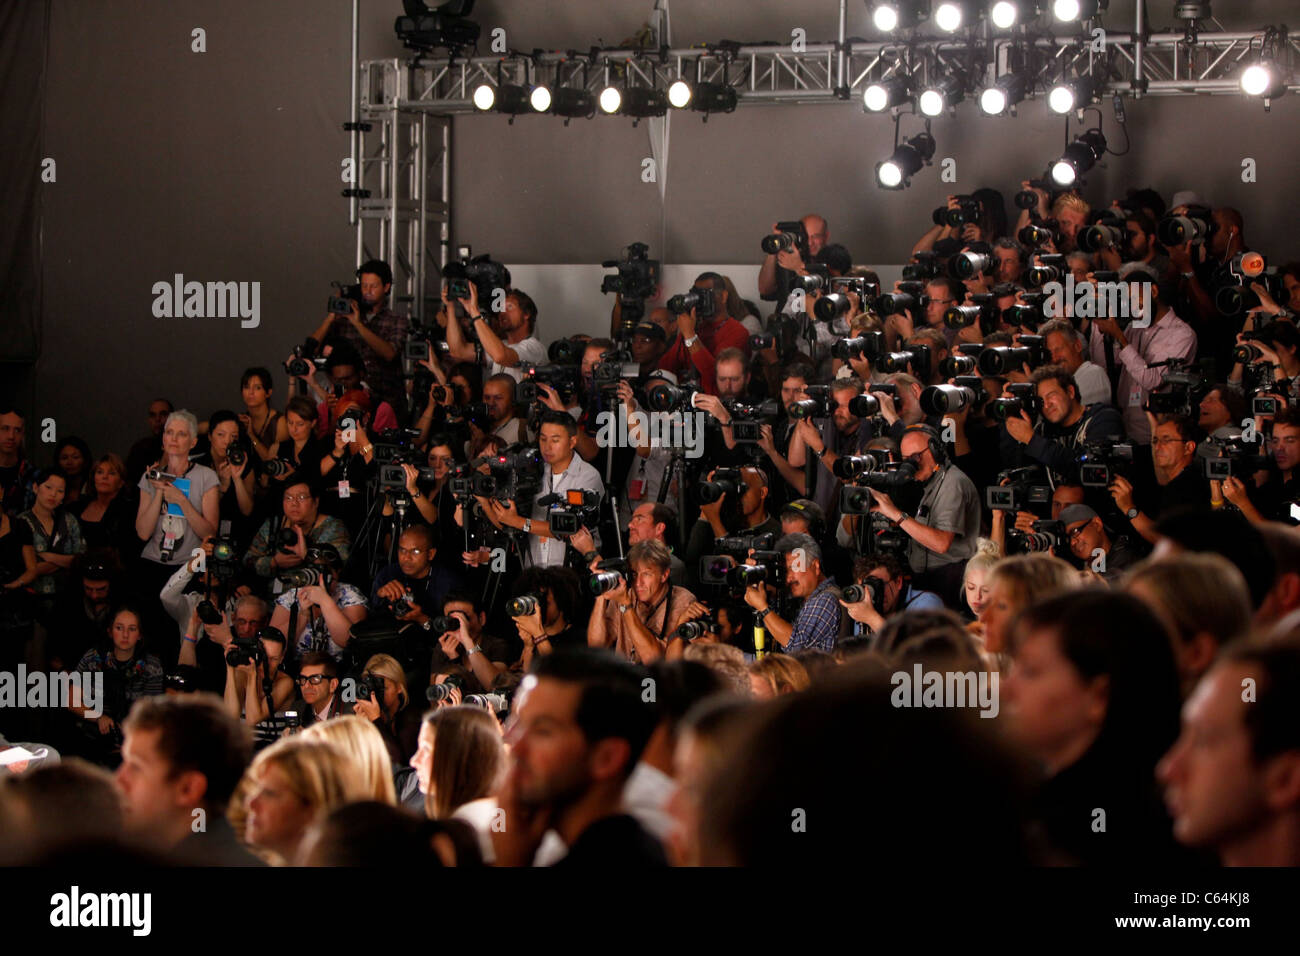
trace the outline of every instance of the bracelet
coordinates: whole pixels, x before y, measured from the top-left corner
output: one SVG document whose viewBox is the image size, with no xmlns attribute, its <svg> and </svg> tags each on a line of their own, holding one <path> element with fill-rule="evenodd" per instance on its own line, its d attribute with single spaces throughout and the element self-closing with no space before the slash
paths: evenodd
<svg viewBox="0 0 1300 956">
<path fill-rule="evenodd" d="M 183 636 L 183 640 L 192 643 L 197 643 L 197 638 L 186 634 Z"/>
<path fill-rule="evenodd" d="M 694 346 L 699 340 L 698 334 L 696 335 L 684 340 L 684 345 L 686 348 L 690 348 Z"/>
<path fill-rule="evenodd" d="M 362 448 L 360 453 L 364 456 L 373 452 L 373 443 L 369 443 L 364 447 Z"/>
<path fill-rule="evenodd" d="M 532 639 L 532 645 L 535 647 L 541 643 L 549 641 L 549 636 L 544 633 L 540 636 Z"/>
<path fill-rule="evenodd" d="M 482 653 L 482 649 L 479 644 L 475 644 L 472 648 L 467 651 L 467 657 L 471 656 L 477 653 Z"/>
</svg>

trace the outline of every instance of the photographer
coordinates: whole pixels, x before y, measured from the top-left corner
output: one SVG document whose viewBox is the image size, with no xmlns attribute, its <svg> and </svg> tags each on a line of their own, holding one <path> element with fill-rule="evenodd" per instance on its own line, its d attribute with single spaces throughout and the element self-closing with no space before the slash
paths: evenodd
<svg viewBox="0 0 1300 956">
<path fill-rule="evenodd" d="M 536 657 L 549 655 L 558 650 L 586 647 L 586 634 L 581 622 L 584 617 L 590 617 L 590 609 L 581 577 L 572 569 L 561 567 L 534 567 L 525 570 L 512 586 L 512 600 L 507 603 L 507 612 L 512 617 L 523 646 L 522 656 L 511 668 L 529 671 Z"/>
<path fill-rule="evenodd" d="M 1157 417 L 1151 445 L 1151 473 L 1138 481 L 1136 489 L 1133 482 L 1121 475 L 1116 475 L 1109 489 L 1119 512 L 1128 519 L 1133 529 L 1148 542 L 1157 543 L 1156 523 L 1163 517 L 1184 510 L 1207 510 L 1211 504 L 1211 489 L 1196 462 L 1197 443 L 1202 436 L 1194 423 L 1186 416 L 1161 416 Z"/>
<path fill-rule="evenodd" d="M 675 317 L 667 307 L 658 307 L 648 312 L 648 322 L 660 328 L 664 336 L 664 344 L 657 361 L 657 368 L 674 373 L 679 380 L 689 376 L 698 377 L 703 391 L 713 393 L 717 388 L 715 376 L 716 364 L 714 355 L 700 345 L 698 340 L 687 346 L 686 339 L 690 337 L 682 332 L 682 328 L 692 329 L 689 313 Z"/>
<path fill-rule="evenodd" d="M 432 650 L 430 665 L 430 675 L 445 673 L 449 664 L 462 664 L 475 679 L 464 688 L 465 693 L 482 693 L 492 690 L 498 675 L 506 671 L 511 663 L 519 657 L 517 650 L 513 655 L 507 640 L 485 633 L 486 614 L 481 601 L 476 595 L 466 590 L 454 590 L 447 593 L 439 610 L 439 615 L 452 618 L 459 626 L 440 635 Z"/>
<path fill-rule="evenodd" d="M 1095 571 L 1108 581 L 1115 581 L 1128 569 L 1140 560 L 1142 554 L 1134 548 L 1126 535 L 1112 537 L 1105 527 L 1099 515 L 1086 504 L 1074 504 L 1062 509 L 1059 520 L 1064 525 L 1071 553 L 1081 562 L 1084 568 Z"/>
<path fill-rule="evenodd" d="M 354 709 L 355 714 L 371 722 L 380 732 L 394 768 L 406 766 L 417 749 L 421 712 L 420 708 L 410 706 L 410 697 L 404 672 L 399 662 L 388 654 L 375 654 L 365 662 Z M 382 684 L 382 692 L 364 693 L 361 683 Z"/>
<path fill-rule="evenodd" d="M 755 626 L 764 628 L 787 654 L 810 647 L 832 653 L 839 639 L 846 634 L 845 618 L 839 604 L 840 592 L 822 570 L 820 545 L 809 536 L 796 534 L 783 536 L 776 544 L 776 550 L 783 556 L 785 585 L 789 597 L 803 600 L 792 624 L 778 615 L 769 607 L 768 582 L 760 582 L 746 587 L 744 601 L 755 610 Z M 745 563 L 756 564 L 752 558 Z"/>
<path fill-rule="evenodd" d="M 539 446 L 544 463 L 537 499 L 552 495 L 563 497 L 569 490 L 593 492 L 599 498 L 604 496 L 604 484 L 598 471 L 574 453 L 577 443 L 577 424 L 568 413 L 551 410 L 542 415 L 539 439 Z M 488 518 L 498 527 L 515 528 L 530 536 L 529 553 L 533 566 L 540 567 L 563 565 L 568 544 L 550 531 L 548 515 L 551 507 L 534 500 L 529 519 L 519 514 L 515 502 L 479 497 L 478 501 Z"/>
<path fill-rule="evenodd" d="M 331 572 L 326 575 L 327 585 L 317 584 L 286 589 L 277 597 L 270 626 L 286 634 L 294 641 L 292 652 L 296 658 L 313 651 L 326 651 L 336 660 L 340 658 L 350 639 L 352 625 L 364 620 L 369 614 L 365 596 L 356 588 L 339 580 L 336 573 Z M 295 618 L 301 623 L 295 636 L 292 623 Z"/>
<path fill-rule="evenodd" d="M 1022 190 L 1031 190 L 1037 195 L 1037 205 L 1033 210 L 1021 209 L 1014 229 L 1017 234 L 1033 221 L 1049 219 L 1056 221 L 1062 239 L 1059 250 L 1052 242 L 1042 247 L 1049 252 L 1069 253 L 1075 250 L 1077 233 L 1087 225 L 1091 208 L 1076 191 L 1061 192 L 1054 201 L 1046 190 L 1026 180 L 1021 183 Z"/>
<path fill-rule="evenodd" d="M 380 400 L 395 408 L 405 408 L 405 391 L 401 357 L 410 328 L 409 319 L 392 311 L 387 304 L 392 285 L 392 270 L 386 262 L 371 259 L 357 269 L 358 287 L 365 315 L 354 299 L 351 303 L 351 311 L 344 316 L 329 312 L 311 337 L 324 344 L 328 337 L 344 344 L 365 363 L 356 372 L 363 372 Z"/>
<path fill-rule="evenodd" d="M 919 587 L 938 592 L 948 607 L 960 607 L 963 565 L 974 554 L 977 544 L 981 515 L 981 503 L 978 491 L 967 476 L 950 463 L 938 433 L 928 426 L 918 425 L 907 429 L 900 443 L 900 454 L 916 468 L 914 480 L 922 486 L 922 495 L 915 518 L 903 513 L 894 503 L 889 495 L 874 488 L 870 489 L 881 513 L 912 539 L 908 547 L 907 558 Z"/>
<path fill-rule="evenodd" d="M 467 459 L 472 459 L 483 453 L 487 435 L 495 435 L 503 439 L 507 445 L 526 442 L 527 438 L 524 420 L 515 415 L 516 399 L 516 381 L 513 376 L 503 373 L 493 375 L 484 382 L 482 394 L 487 416 L 486 423 L 478 422 L 474 416 L 469 416 L 471 438 L 467 445 L 466 452 Z"/>
<path fill-rule="evenodd" d="M 319 513 L 320 496 L 316 482 L 311 476 L 299 474 L 285 481 L 282 496 L 283 519 L 269 518 L 260 528 L 244 557 L 244 565 L 263 579 L 274 579 L 281 571 L 300 566 L 305 560 L 308 549 L 329 545 L 336 549 L 341 562 L 346 563 L 350 552 L 350 537 L 341 519 Z M 292 543 L 285 531 L 292 533 Z"/>
<path fill-rule="evenodd" d="M 800 252 L 796 249 L 766 255 L 760 269 L 758 280 L 758 288 L 761 299 L 769 301 L 779 301 L 782 294 L 788 287 L 788 279 L 783 283 L 778 273 L 778 268 L 789 273 L 801 274 L 807 271 Z M 814 214 L 803 216 L 801 221 L 808 239 L 808 252 L 811 257 L 817 256 L 829 241 L 829 227 L 824 217 Z M 773 235 L 781 232 L 774 224 Z"/>
<path fill-rule="evenodd" d="M 850 411 L 850 403 L 862 393 L 863 385 L 857 378 L 836 379 L 829 388 L 833 405 L 830 416 L 819 432 L 812 419 L 804 418 L 797 424 L 790 446 L 789 465 L 798 471 L 799 483 L 791 482 L 802 497 L 807 494 L 803 470 L 809 452 L 816 456 L 822 470 L 818 476 L 814 500 L 824 513 L 835 514 L 841 483 L 832 470 L 838 457 L 859 454 L 874 436 L 871 420 L 859 418 Z"/>
<path fill-rule="evenodd" d="M 706 272 L 699 275 L 692 286 L 697 290 L 712 289 L 714 312 L 709 316 L 699 316 L 697 308 L 692 308 L 687 314 L 678 316 L 679 330 L 685 348 L 690 352 L 697 348 L 702 348 L 715 358 L 726 348 L 738 348 L 748 355 L 750 350 L 748 330 L 727 313 L 728 295 L 725 278 L 715 272 Z"/>
<path fill-rule="evenodd" d="M 324 439 L 337 429 L 340 418 L 348 417 L 348 411 L 355 405 L 367 413 L 372 412 L 371 423 L 375 432 L 382 432 L 398 427 L 398 421 L 394 406 L 370 387 L 361 377 L 363 366 L 359 354 L 348 345 L 339 345 L 329 352 L 325 367 L 333 386 L 333 398 L 318 388 L 313 387 L 319 400 L 317 422 L 317 436 Z"/>
<path fill-rule="evenodd" d="M 309 473 L 321 473 L 321 460 L 330 452 L 327 443 L 315 433 L 319 416 L 319 409 L 312 401 L 304 396 L 294 396 L 287 402 L 284 417 L 287 437 L 272 448 L 267 458 L 288 462 L 294 470 Z M 273 479 L 264 473 L 262 481 L 264 487 L 278 486 L 279 479 Z"/>
<path fill-rule="evenodd" d="M 1026 266 L 1026 249 L 1014 238 L 1004 236 L 995 240 L 992 246 L 994 256 L 997 262 L 995 277 L 997 283 L 1021 284 L 1022 275 Z"/>
<path fill-rule="evenodd" d="M 1076 480 L 1079 451 L 1083 445 L 1122 439 L 1124 434 L 1123 418 L 1112 406 L 1103 404 L 1086 407 L 1080 402 L 1078 386 L 1074 378 L 1062 366 L 1052 365 L 1036 369 L 1030 377 L 1042 406 L 1040 421 L 1036 425 L 1023 409 L 1017 417 L 1008 417 L 1003 426 L 1007 437 L 1021 447 L 1005 445 L 1004 459 L 1011 468 L 1028 459 L 1047 467 L 1055 483 Z"/>
<path fill-rule="evenodd" d="M 219 520 L 230 522 L 232 535 L 239 544 L 246 543 L 253 530 L 247 526 L 256 506 L 254 495 L 256 480 L 251 453 L 245 443 L 238 418 L 233 411 L 221 410 L 212 414 L 208 421 L 209 452 L 197 459 L 198 463 L 209 467 L 218 475 L 220 492 L 219 503 Z"/>
<path fill-rule="evenodd" d="M 1197 425 L 1205 434 L 1211 434 L 1221 427 L 1243 424 L 1248 410 L 1242 394 L 1228 385 L 1220 383 L 1212 386 L 1199 403 Z"/>
<path fill-rule="evenodd" d="M 668 642 L 680 624 L 698 615 L 702 608 L 691 591 L 670 583 L 671 555 L 666 546 L 654 541 L 645 541 L 632 546 L 628 553 L 627 564 L 632 580 L 630 592 L 627 579 L 618 571 L 603 572 L 618 577 L 616 586 L 599 594 L 588 625 L 587 638 L 590 647 L 611 648 L 619 655 L 634 662 L 650 663 L 662 657 Z M 592 575 L 601 575 L 598 559 L 591 562 Z"/>
<path fill-rule="evenodd" d="M 281 669 L 286 651 L 285 635 L 274 628 L 262 627 L 256 633 L 257 646 L 261 649 L 261 658 L 243 648 L 233 646 L 227 649 L 224 700 L 229 713 L 251 727 L 285 708 L 295 693 L 295 683 L 292 677 Z M 268 678 L 272 684 L 271 701 L 272 710 L 268 712 L 265 691 L 265 685 Z M 240 658 L 242 663 L 233 663 L 233 658 Z"/>
<path fill-rule="evenodd" d="M 696 590 L 700 558 L 712 552 L 714 539 L 735 534 L 756 535 L 781 533 L 779 521 L 767 512 L 766 505 L 770 490 L 766 474 L 756 466 L 748 465 L 738 469 L 743 488 L 737 487 L 738 497 L 724 490 L 715 501 L 700 504 L 700 517 L 691 528 L 685 556 L 688 583 Z M 716 469 L 707 472 L 707 481 L 715 481 Z"/>
<path fill-rule="evenodd" d="M 515 288 L 506 292 L 502 311 L 495 315 L 495 322 L 491 322 L 481 311 L 477 283 L 470 281 L 468 285 L 469 297 L 457 300 L 466 312 L 471 332 L 482 347 L 483 363 L 488 375 L 508 374 L 517 382 L 523 379 L 523 364 L 544 365 L 548 359 L 546 348 L 535 335 L 538 312 L 536 303 L 525 293 Z M 452 318 L 447 323 L 446 333 L 451 357 L 459 361 L 475 361 L 477 356 L 473 341 L 468 341 L 459 321 Z M 442 300 L 449 316 L 453 311 L 446 284 L 443 285 Z"/>
<path fill-rule="evenodd" d="M 1039 332 L 1044 338 L 1044 345 L 1050 354 L 1051 362 L 1064 368 L 1074 379 L 1078 388 L 1080 403 L 1085 407 L 1101 403 L 1111 403 L 1113 399 L 1110 380 L 1104 369 L 1085 357 L 1085 340 L 1068 319 L 1061 318 L 1049 321 L 1040 327 Z"/>
<path fill-rule="evenodd" d="M 1119 349 L 1117 356 L 1121 369 L 1116 393 L 1128 435 L 1134 442 L 1145 444 L 1150 441 L 1151 433 L 1144 409 L 1150 395 L 1163 381 L 1163 369 L 1152 365 L 1173 359 L 1191 361 L 1197 352 L 1197 335 L 1190 326 L 1175 314 L 1171 305 L 1172 291 L 1169 283 L 1160 281 L 1153 267 L 1129 262 L 1120 271 L 1121 281 L 1128 283 L 1130 311 L 1134 311 L 1143 286 L 1149 290 L 1151 314 L 1140 317 L 1150 325 L 1138 328 L 1138 320 L 1122 329 L 1114 317 L 1093 319 L 1093 325 L 1099 333 L 1114 340 Z"/>
<path fill-rule="evenodd" d="M 1300 484 L 1297 480 L 1296 470 L 1300 463 L 1300 414 L 1290 408 L 1281 408 L 1272 421 L 1272 433 L 1269 439 L 1269 447 L 1276 469 L 1270 469 L 1268 479 L 1255 495 L 1260 505 L 1254 506 L 1247 494 L 1247 485 L 1239 478 L 1228 478 L 1223 483 L 1223 495 L 1254 522 L 1270 520 L 1292 525 L 1299 523 L 1292 512 L 1293 505 L 1300 500 Z"/>
<path fill-rule="evenodd" d="M 859 557 L 854 564 L 854 578 L 863 591 L 863 599 L 856 602 L 839 601 L 853 620 L 863 623 L 872 634 L 879 633 L 884 627 L 888 617 L 908 611 L 940 610 L 944 607 L 942 599 L 934 593 L 916 589 L 912 584 L 910 568 L 898 557 L 884 553 Z"/>
<path fill-rule="evenodd" d="M 434 564 L 436 554 L 433 531 L 426 525 L 417 524 L 405 529 L 398 540 L 397 561 L 380 570 L 374 581 L 370 599 L 371 606 L 377 613 L 385 603 L 393 609 L 394 616 L 399 620 L 423 624 L 431 619 L 433 610 L 441 604 L 446 594 L 461 583 L 460 576 L 441 563 Z"/>
</svg>

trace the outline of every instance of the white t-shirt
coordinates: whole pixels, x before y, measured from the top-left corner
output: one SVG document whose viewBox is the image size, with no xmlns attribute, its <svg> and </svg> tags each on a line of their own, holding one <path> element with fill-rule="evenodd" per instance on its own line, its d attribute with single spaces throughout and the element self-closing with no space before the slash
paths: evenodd
<svg viewBox="0 0 1300 956">
<path fill-rule="evenodd" d="M 503 373 L 511 375 L 518 382 L 522 381 L 524 375 L 522 366 L 526 363 L 537 365 L 547 364 L 548 358 L 546 347 L 534 335 L 514 344 L 503 342 L 506 346 L 514 351 L 518 357 L 520 365 L 508 367 L 487 359 L 488 376 Z"/>
<path fill-rule="evenodd" d="M 190 559 L 195 548 L 201 547 L 202 541 L 191 527 L 178 506 L 163 503 L 163 513 L 141 553 L 141 557 L 150 561 L 176 566 L 184 563 Z M 193 464 L 183 477 L 178 478 L 176 483 L 184 492 L 195 510 L 201 514 L 203 497 L 209 488 L 219 487 L 220 481 L 215 471 L 207 466 Z M 152 496 L 155 491 L 146 478 L 142 476 L 138 485 L 141 495 Z M 162 548 L 165 541 L 170 546 L 167 558 L 162 555 Z"/>
<path fill-rule="evenodd" d="M 1074 377 L 1079 388 L 1081 405 L 1087 406 L 1098 403 L 1111 403 L 1111 384 L 1105 369 L 1086 359 L 1075 372 Z"/>
</svg>

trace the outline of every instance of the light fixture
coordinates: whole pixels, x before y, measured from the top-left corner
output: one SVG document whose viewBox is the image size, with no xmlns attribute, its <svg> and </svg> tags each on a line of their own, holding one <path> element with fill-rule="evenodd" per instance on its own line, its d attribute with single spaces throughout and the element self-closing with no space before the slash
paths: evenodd
<svg viewBox="0 0 1300 956">
<path fill-rule="evenodd" d="M 943 78 L 937 83 L 926 88 L 919 97 L 918 104 L 922 113 L 929 117 L 935 117 L 941 114 L 948 108 L 955 105 L 964 99 L 965 92 L 963 82 L 956 77 L 951 75 Z"/>
<path fill-rule="evenodd" d="M 545 85 L 539 85 L 534 87 L 530 95 L 530 105 L 535 112 L 544 113 L 550 110 L 552 103 L 552 95 L 550 89 Z"/>
<path fill-rule="evenodd" d="M 1063 80 L 1053 85 L 1048 94 L 1048 103 L 1050 111 L 1063 115 L 1084 107 L 1092 100 L 1094 88 L 1091 79 L 1085 75 L 1073 79 Z"/>
<path fill-rule="evenodd" d="M 668 108 L 668 100 L 666 94 L 662 90 L 645 87 L 634 87 L 623 90 L 621 114 L 636 118 L 657 117 L 665 115 Z"/>
<path fill-rule="evenodd" d="M 992 5 L 989 14 L 989 19 L 995 28 L 1001 30 L 1009 30 L 1018 24 L 1035 19 L 1040 13 L 1039 4 L 1033 0 L 999 0 Z"/>
<path fill-rule="evenodd" d="M 910 101 L 911 93 L 909 77 L 897 76 L 868 85 L 863 92 L 863 107 L 865 112 L 880 112 Z"/>
<path fill-rule="evenodd" d="M 590 117 L 594 114 L 596 106 L 595 96 L 585 88 L 561 87 L 555 91 L 551 107 L 552 113 L 566 118 L 566 126 L 569 119 L 580 117 Z"/>
<path fill-rule="evenodd" d="M 684 109 L 691 103 L 693 92 L 691 85 L 685 80 L 679 78 L 670 85 L 667 95 L 669 104 L 676 109 Z"/>
<path fill-rule="evenodd" d="M 1106 151 L 1106 141 L 1099 129 L 1091 129 L 1082 134 L 1067 146 L 1061 158 L 1052 165 L 1051 176 L 1054 182 L 1063 187 L 1073 186 L 1081 175 L 1089 171 Z"/>
<path fill-rule="evenodd" d="M 972 0 L 945 0 L 935 7 L 932 18 L 936 26 L 941 30 L 951 33 L 971 24 L 978 20 L 981 11 Z"/>
<path fill-rule="evenodd" d="M 1001 115 L 1024 99 L 1027 83 L 1025 76 L 1019 73 L 1006 73 L 996 79 L 993 85 L 985 88 L 981 93 L 979 101 L 981 109 L 986 115 Z"/>
<path fill-rule="evenodd" d="M 490 84 L 484 83 L 476 87 L 472 95 L 472 99 L 475 107 L 481 111 L 487 111 L 492 109 L 495 103 L 496 97 L 496 89 Z"/>
<path fill-rule="evenodd" d="M 736 88 L 726 83 L 700 82 L 695 85 L 691 109 L 705 114 L 705 121 L 709 113 L 729 113 L 734 111 L 738 102 L 738 93 Z M 669 96 L 670 100 L 672 95 L 670 90 Z"/>
<path fill-rule="evenodd" d="M 890 158 L 877 164 L 875 171 L 878 185 L 882 188 L 891 189 L 901 189 L 910 184 L 910 177 L 920 170 L 933 157 L 936 146 L 934 138 L 927 132 L 923 132 L 902 142 L 894 151 Z"/>
<path fill-rule="evenodd" d="M 1289 78 L 1286 72 L 1275 61 L 1268 59 L 1260 59 L 1246 68 L 1240 76 L 1240 85 L 1243 92 L 1249 96 L 1262 98 L 1268 100 L 1284 94 L 1287 90 Z"/>
<path fill-rule="evenodd" d="M 490 84 L 485 83 L 478 85 L 473 94 L 473 102 L 479 111 L 494 111 L 513 116 L 527 112 L 532 109 L 531 98 L 532 91 L 529 87 L 513 84 L 502 84 L 495 88 Z"/>
<path fill-rule="evenodd" d="M 621 108 L 622 100 L 622 95 L 619 89 L 613 86 L 606 86 L 599 95 L 599 105 L 601 110 L 607 114 L 617 114 Z"/>
<path fill-rule="evenodd" d="M 1100 0 L 1053 0 L 1053 14 L 1058 21 L 1069 22 L 1089 19 L 1098 13 L 1100 6 Z"/>
<path fill-rule="evenodd" d="M 870 2 L 873 24 L 880 32 L 892 32 L 901 27 L 914 26 L 926 17 L 929 8 L 923 0 L 881 0 L 881 2 Z"/>
</svg>

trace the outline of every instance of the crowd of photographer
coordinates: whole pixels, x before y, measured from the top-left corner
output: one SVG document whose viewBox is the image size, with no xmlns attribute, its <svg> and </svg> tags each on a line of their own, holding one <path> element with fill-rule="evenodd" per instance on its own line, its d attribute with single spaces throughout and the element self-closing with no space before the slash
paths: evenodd
<svg viewBox="0 0 1300 956">
<path fill-rule="evenodd" d="M 1240 213 L 1142 189 L 1096 211 L 1078 195 L 1024 182 L 1014 225 L 995 189 L 948 197 L 891 289 L 833 242 L 824 216 L 779 222 L 763 240 L 759 287 L 770 317 L 714 271 L 666 299 L 647 246 L 630 245 L 599 291 L 614 294 L 608 335 L 545 340 L 537 304 L 488 255 L 449 264 L 435 321 L 420 327 L 390 309 L 391 270 L 369 261 L 283 366 L 292 391 L 282 414 L 271 408 L 279 373 L 255 366 L 241 375 L 242 412 L 215 410 L 205 422 L 161 399 L 149 407 L 150 434 L 121 459 L 66 440 L 51 469 L 28 464 L 23 414 L 0 413 L 5 665 L 104 675 L 104 700 L 23 716 L 4 732 L 82 759 L 35 766 L 0 791 L 0 815 L 35 820 L 26 853 L 50 852 L 54 806 L 103 805 L 80 839 L 151 835 L 135 852 L 237 864 L 261 861 L 352 865 L 406 858 L 436 865 L 739 863 L 831 858 L 850 846 L 943 851 L 959 839 L 1003 862 L 1300 862 L 1300 720 L 1300 490 L 1292 473 L 1300 459 L 1300 263 L 1275 269 L 1245 243 Z M 790 807 L 828 815 L 849 790 L 882 810 L 818 835 L 790 824 Z M 971 678 L 966 705 L 929 703 L 925 673 Z M 1232 688 L 1248 677 L 1259 690 L 1248 714 Z M 197 835 L 187 825 L 195 806 L 220 823 Z"/>
</svg>

